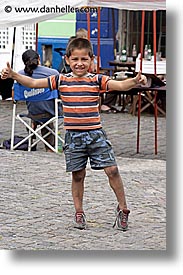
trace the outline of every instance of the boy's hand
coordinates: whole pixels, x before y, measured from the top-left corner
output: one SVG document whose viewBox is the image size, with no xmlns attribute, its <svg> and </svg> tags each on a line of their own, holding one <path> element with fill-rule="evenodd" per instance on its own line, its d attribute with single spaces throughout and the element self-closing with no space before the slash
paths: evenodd
<svg viewBox="0 0 183 275">
<path fill-rule="evenodd" d="M 136 78 L 135 76 L 134 79 L 136 83 L 137 84 L 141 84 L 146 85 L 147 81 L 147 80 L 146 76 L 141 74 L 141 71 L 139 71 L 137 75 L 136 74 Z"/>
<path fill-rule="evenodd" d="M 7 62 L 7 67 L 2 69 L 1 75 L 1 79 L 12 78 L 12 70 L 10 66 L 9 62 Z"/>
</svg>

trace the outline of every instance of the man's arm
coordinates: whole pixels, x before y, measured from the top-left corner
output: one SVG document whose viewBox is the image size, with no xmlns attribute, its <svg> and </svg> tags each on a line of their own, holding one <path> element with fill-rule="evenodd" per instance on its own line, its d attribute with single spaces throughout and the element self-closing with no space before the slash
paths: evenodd
<svg viewBox="0 0 183 275">
<path fill-rule="evenodd" d="M 122 81 L 113 80 L 109 80 L 108 83 L 108 90 L 109 90 L 126 91 L 131 89 L 135 87 L 137 84 L 141 84 L 145 85 L 147 83 L 147 79 L 143 74 L 142 76 L 140 71 L 134 78 L 130 78 Z"/>
<path fill-rule="evenodd" d="M 11 78 L 15 80 L 19 83 L 23 85 L 24 86 L 32 88 L 45 88 L 49 87 L 48 84 L 48 79 L 46 78 L 38 79 L 34 79 L 30 77 L 19 74 L 12 70 L 10 66 L 9 62 L 7 62 L 7 67 L 2 70 L 1 79 Z"/>
</svg>

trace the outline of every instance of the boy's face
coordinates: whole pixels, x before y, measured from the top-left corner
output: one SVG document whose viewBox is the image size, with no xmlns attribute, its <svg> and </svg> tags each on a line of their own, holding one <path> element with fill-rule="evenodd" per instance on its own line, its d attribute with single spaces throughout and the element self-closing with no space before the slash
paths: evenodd
<svg viewBox="0 0 183 275">
<path fill-rule="evenodd" d="M 93 58 L 90 57 L 87 49 L 76 49 L 74 50 L 73 50 L 71 55 L 68 59 L 68 57 L 66 57 L 66 62 L 69 64 L 72 71 L 75 75 L 81 77 L 85 75 L 88 71 L 91 65 Z"/>
</svg>

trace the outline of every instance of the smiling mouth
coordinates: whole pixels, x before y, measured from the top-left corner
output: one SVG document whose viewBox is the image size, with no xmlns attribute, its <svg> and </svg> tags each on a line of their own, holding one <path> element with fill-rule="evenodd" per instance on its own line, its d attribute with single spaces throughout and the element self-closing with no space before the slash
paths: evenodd
<svg viewBox="0 0 183 275">
<path fill-rule="evenodd" d="M 82 72 L 86 69 L 84 68 L 75 68 L 75 71 L 80 72 Z"/>
<path fill-rule="evenodd" d="M 83 67 L 75 67 L 76 70 L 83 70 L 85 68 Z"/>
</svg>

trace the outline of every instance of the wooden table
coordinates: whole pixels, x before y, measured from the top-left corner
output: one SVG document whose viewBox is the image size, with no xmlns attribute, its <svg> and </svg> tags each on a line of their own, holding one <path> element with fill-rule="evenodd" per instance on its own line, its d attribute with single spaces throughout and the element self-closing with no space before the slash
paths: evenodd
<svg viewBox="0 0 183 275">
<path fill-rule="evenodd" d="M 140 126 L 141 112 L 145 110 L 143 109 L 146 108 L 151 105 L 153 106 L 154 110 L 154 120 L 155 126 L 154 130 L 155 136 L 155 153 L 156 155 L 158 151 L 157 138 L 157 125 L 158 111 L 165 116 L 166 116 L 166 112 L 159 106 L 157 100 L 158 94 L 166 93 L 166 85 L 163 86 L 152 87 L 148 87 L 138 86 L 130 90 L 126 91 L 111 91 L 110 93 L 130 95 L 136 97 L 135 108 L 138 106 L 137 108 L 138 114 L 137 133 L 137 153 L 139 153 L 140 143 Z M 147 104 L 141 108 L 142 96 L 146 99 Z M 137 103 L 138 100 L 138 105 Z"/>
<path fill-rule="evenodd" d="M 119 67 L 123 68 L 127 67 L 129 71 L 133 71 L 135 70 L 136 62 L 124 62 L 113 60 L 115 61 L 109 61 L 109 65 L 112 66 L 114 66 L 115 67 L 115 71 L 119 71 L 120 70 L 116 67 Z"/>
<path fill-rule="evenodd" d="M 138 93 L 138 116 L 137 135 L 137 153 L 139 153 L 140 139 L 140 122 L 141 112 L 142 112 L 144 108 L 141 108 L 141 101 L 142 93 L 145 92 L 147 92 L 146 93 L 145 97 L 147 101 L 149 106 L 152 105 L 154 108 L 154 116 L 155 126 L 154 130 L 155 134 L 155 153 L 156 155 L 158 151 L 157 138 L 157 125 L 158 109 L 163 115 L 167 115 L 166 114 L 158 105 L 157 99 L 158 93 L 166 93 L 166 86 L 162 86 L 160 87 L 137 87 L 130 90 L 132 93 Z"/>
<path fill-rule="evenodd" d="M 158 93 L 166 93 L 166 84 L 157 77 L 156 75 L 152 74 L 145 74 L 146 76 L 151 78 L 152 80 L 151 87 L 139 86 L 133 88 L 133 89 L 126 91 L 112 91 L 109 93 L 113 93 L 118 94 L 135 96 L 136 97 L 136 101 L 134 104 L 136 109 L 137 104 L 138 106 L 138 116 L 137 137 L 137 153 L 139 153 L 140 135 L 140 122 L 141 112 L 145 110 L 148 107 L 152 105 L 154 109 L 155 127 L 155 154 L 157 154 L 157 123 L 158 111 L 165 116 L 166 116 L 166 112 L 159 106 L 158 105 L 157 99 Z M 127 62 L 109 61 L 110 66 L 111 65 L 116 66 L 121 65 L 119 66 L 124 67 L 126 66 L 130 68 L 135 67 L 135 62 Z M 146 105 L 141 108 L 141 97 L 143 96 L 147 103 Z M 134 108 L 133 105 L 132 108 Z M 138 105 L 137 103 L 138 100 Z"/>
</svg>

